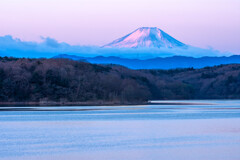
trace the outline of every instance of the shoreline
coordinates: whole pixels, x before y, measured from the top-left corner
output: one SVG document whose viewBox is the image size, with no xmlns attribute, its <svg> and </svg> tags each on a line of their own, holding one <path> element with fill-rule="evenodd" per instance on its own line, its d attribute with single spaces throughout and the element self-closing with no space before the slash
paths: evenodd
<svg viewBox="0 0 240 160">
<path fill-rule="evenodd" d="M 146 101 L 147 102 L 105 102 L 101 101 L 93 102 L 55 102 L 52 101 L 48 102 L 0 102 L 0 107 L 7 106 L 37 106 L 41 107 L 46 106 L 79 106 L 110 106 L 129 105 L 145 105 L 150 104 Z"/>
<path fill-rule="evenodd" d="M 11 107 L 11 106 L 15 107 L 20 106 L 18 107 L 25 106 L 36 106 L 40 107 L 49 106 L 60 106 L 58 107 L 65 106 L 113 106 L 134 105 L 214 105 L 213 103 L 209 103 L 193 102 L 181 102 L 181 100 L 174 100 L 176 101 L 175 103 L 173 99 L 171 102 L 165 101 L 164 100 L 160 102 L 152 102 L 148 101 L 138 102 L 118 102 L 114 101 L 110 102 L 97 101 L 93 102 L 55 102 L 51 101 L 47 102 L 0 102 L 0 107 Z M 189 101 L 191 101 L 190 99 Z"/>
</svg>

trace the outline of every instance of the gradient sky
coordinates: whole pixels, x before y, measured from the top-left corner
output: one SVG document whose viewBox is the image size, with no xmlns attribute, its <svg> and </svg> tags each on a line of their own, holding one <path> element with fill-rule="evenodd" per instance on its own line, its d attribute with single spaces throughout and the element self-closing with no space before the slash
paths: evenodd
<svg viewBox="0 0 240 160">
<path fill-rule="evenodd" d="M 40 36 L 47 37 L 51 37 L 61 42 L 66 42 L 75 45 L 103 45 L 123 36 L 132 31 L 140 27 L 158 27 L 184 43 L 199 47 L 206 48 L 211 46 L 215 49 L 222 51 L 229 51 L 235 53 L 240 53 L 240 0 L 0 0 L 0 36 L 7 35 L 11 35 L 27 41 L 41 41 Z"/>
</svg>

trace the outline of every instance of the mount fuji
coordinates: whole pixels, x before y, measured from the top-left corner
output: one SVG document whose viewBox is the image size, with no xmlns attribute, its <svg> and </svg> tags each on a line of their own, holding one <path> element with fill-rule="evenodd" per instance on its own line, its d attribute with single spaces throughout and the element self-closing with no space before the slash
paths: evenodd
<svg viewBox="0 0 240 160">
<path fill-rule="evenodd" d="M 122 48 L 168 48 L 186 48 L 189 46 L 179 41 L 172 37 L 168 34 L 160 29 L 156 27 L 141 27 L 131 33 L 108 44 L 103 46 L 104 47 L 115 48 L 113 47 Z"/>
<path fill-rule="evenodd" d="M 91 46 L 71 45 L 67 43 L 62 42 L 60 43 L 56 40 L 49 37 L 42 38 L 42 42 L 24 41 L 13 37 L 9 35 L 0 37 L 0 56 L 24 57 L 35 58 L 49 58 L 54 57 L 58 55 L 73 55 L 81 57 L 96 57 L 100 56 L 109 57 L 113 56 L 115 57 L 131 59 L 145 59 L 160 58 L 178 56 L 192 57 L 196 58 L 205 57 L 215 57 L 230 56 L 234 54 L 227 52 L 221 52 L 210 48 L 206 49 L 200 48 L 185 44 L 177 40 L 162 30 L 155 27 L 143 27 L 137 29 L 131 33 L 108 44 L 104 46 Z"/>
</svg>

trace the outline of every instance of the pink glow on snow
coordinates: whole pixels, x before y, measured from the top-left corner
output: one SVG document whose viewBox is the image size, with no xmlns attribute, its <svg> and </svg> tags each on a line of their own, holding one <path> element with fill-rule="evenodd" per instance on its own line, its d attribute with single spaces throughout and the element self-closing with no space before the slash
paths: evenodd
<svg viewBox="0 0 240 160">
<path fill-rule="evenodd" d="M 126 36 L 118 39 L 109 44 L 108 44 L 103 47 L 112 47 L 127 48 L 138 47 L 136 48 L 149 47 L 153 47 L 160 48 L 164 47 L 168 48 L 183 47 L 187 47 L 186 45 L 180 42 L 161 30 L 155 27 L 143 27 L 138 29 Z"/>
<path fill-rule="evenodd" d="M 133 42 L 142 37 L 148 34 L 147 32 L 143 32 L 143 31 L 138 30 L 132 34 L 125 39 L 125 41 L 132 41 Z"/>
</svg>

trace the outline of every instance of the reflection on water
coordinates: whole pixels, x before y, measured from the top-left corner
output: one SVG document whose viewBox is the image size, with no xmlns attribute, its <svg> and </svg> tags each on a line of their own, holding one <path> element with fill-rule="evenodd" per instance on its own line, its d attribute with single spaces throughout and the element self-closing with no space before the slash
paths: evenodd
<svg viewBox="0 0 240 160">
<path fill-rule="evenodd" d="M 135 106 L 87 106 L 75 107 L 71 106 L 41 107 L 0 107 L 0 159 L 84 159 L 88 160 L 93 159 L 125 160 L 132 159 L 136 160 L 181 159 L 236 159 L 240 159 L 240 101 L 178 101 L 177 103 L 191 103 L 191 105 L 157 105 Z M 176 103 L 176 101 L 171 101 L 170 103 Z"/>
</svg>

